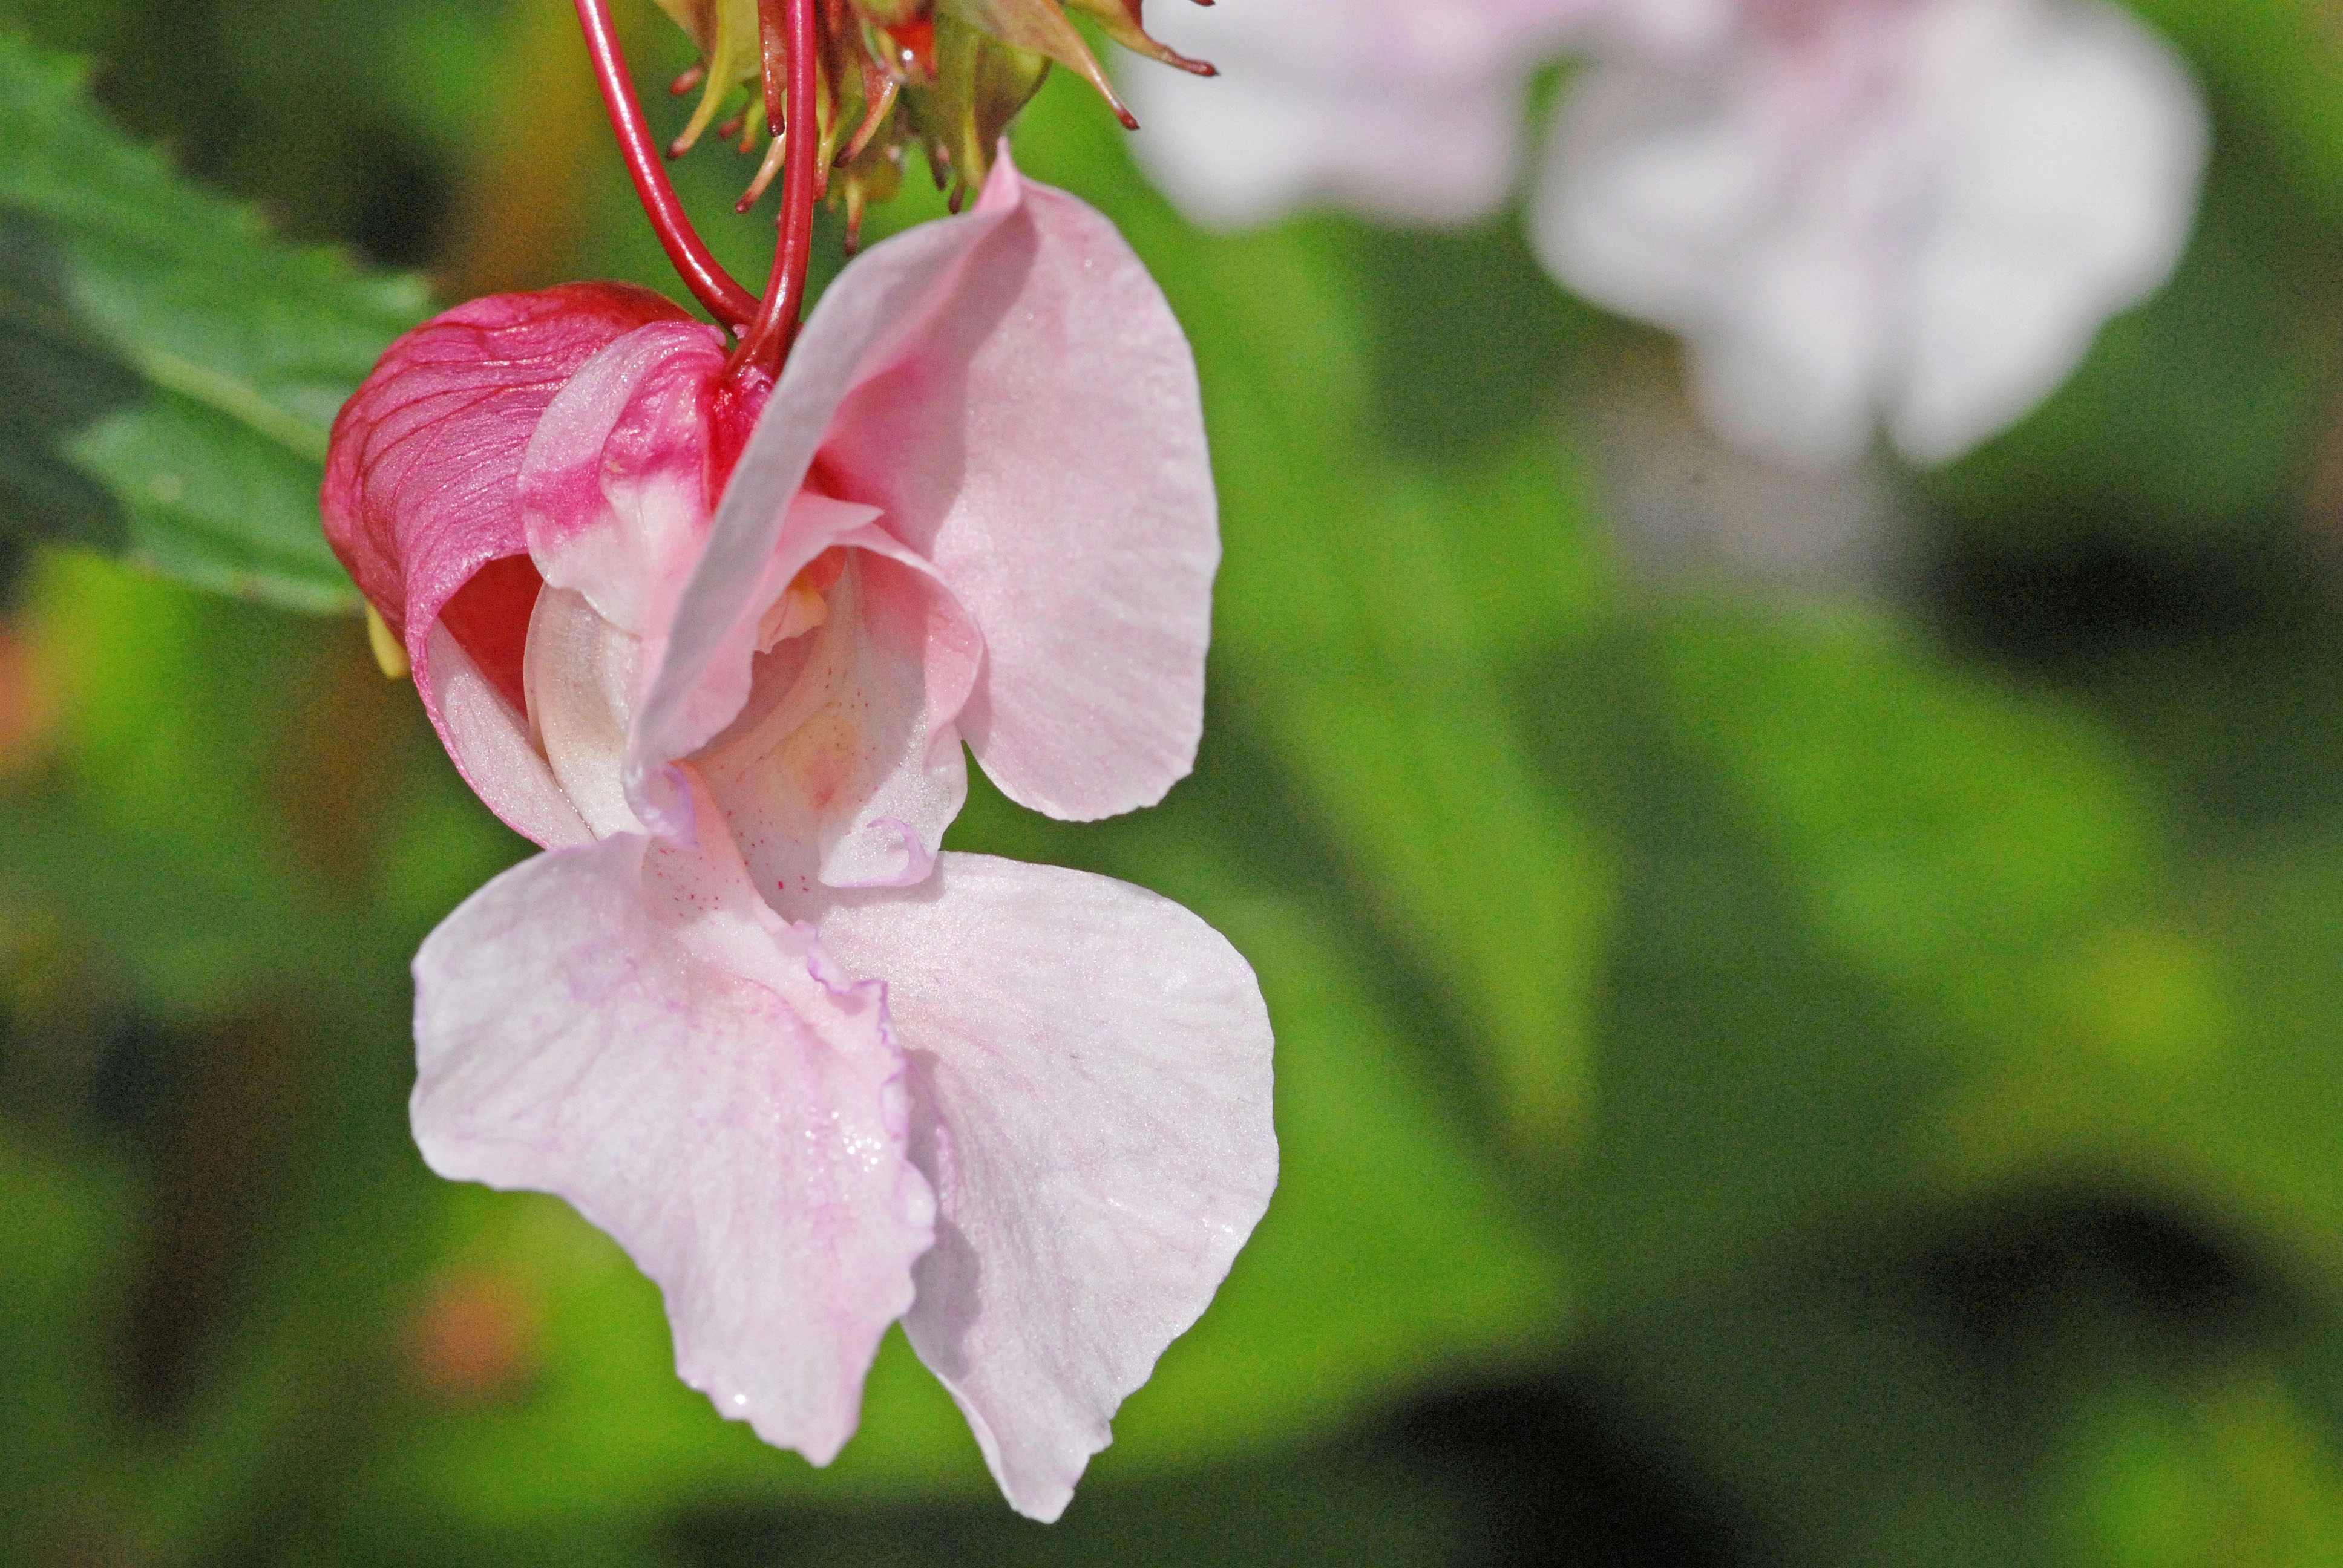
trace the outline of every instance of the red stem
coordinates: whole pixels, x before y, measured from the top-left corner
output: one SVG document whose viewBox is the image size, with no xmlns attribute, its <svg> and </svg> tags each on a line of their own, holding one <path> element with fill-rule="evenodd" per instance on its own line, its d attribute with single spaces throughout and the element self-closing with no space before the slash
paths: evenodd
<svg viewBox="0 0 2343 1568">
<path fill-rule="evenodd" d="M 727 369 L 728 382 L 769 384 L 778 377 L 797 330 L 809 262 L 820 139 L 817 104 L 817 0 L 759 0 L 760 20 L 768 33 L 778 20 L 786 38 L 786 136 L 777 246 L 769 286 L 758 312 Z M 766 82 L 769 114 L 774 101 L 769 68 Z"/>
<path fill-rule="evenodd" d="M 626 62 L 605 0 L 575 0 L 577 13 L 613 130 L 640 201 L 667 255 L 688 288 L 713 317 L 735 332 L 760 316 L 759 302 L 731 277 L 708 250 L 692 227 L 665 173 L 661 157 L 632 90 Z"/>
</svg>

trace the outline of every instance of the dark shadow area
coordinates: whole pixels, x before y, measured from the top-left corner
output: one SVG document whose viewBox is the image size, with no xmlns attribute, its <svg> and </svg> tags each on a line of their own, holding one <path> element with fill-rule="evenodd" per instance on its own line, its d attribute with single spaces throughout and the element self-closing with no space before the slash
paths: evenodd
<svg viewBox="0 0 2343 1568">
<path fill-rule="evenodd" d="M 2057 1316 L 2087 1302 L 2179 1345 L 2207 1346 L 2268 1331 L 2295 1310 L 2291 1292 L 2220 1228 L 2146 1196 L 2078 1189 L 2034 1192 L 1946 1220 L 1932 1237 L 1924 1231 L 1911 1261 L 1917 1301 L 1986 1360 L 1998 1362 L 2024 1342 L 2053 1332 Z"/>
<path fill-rule="evenodd" d="M 144 391 L 137 378 L 85 331 L 65 293 L 65 260 L 55 239 L 39 226 L 17 215 L 0 219 L 0 612 L 9 608 L 34 541 L 45 539 L 119 550 L 123 543 L 123 518 L 114 498 L 74 465 L 67 451 L 73 439 L 113 409 L 135 401 Z"/>
<path fill-rule="evenodd" d="M 1480 1523 L 1480 1553 L 1460 1553 L 1454 1562 L 1489 1568 L 1721 1568 L 1745 1561 L 1747 1525 L 1720 1513 L 1715 1498 L 1664 1441 L 1637 1430 L 1633 1414 L 1605 1402 L 1592 1381 L 1554 1378 L 1457 1390 L 1425 1399 L 1401 1412 L 1394 1423 L 1403 1441 L 1431 1464 L 1470 1486 Z"/>
</svg>

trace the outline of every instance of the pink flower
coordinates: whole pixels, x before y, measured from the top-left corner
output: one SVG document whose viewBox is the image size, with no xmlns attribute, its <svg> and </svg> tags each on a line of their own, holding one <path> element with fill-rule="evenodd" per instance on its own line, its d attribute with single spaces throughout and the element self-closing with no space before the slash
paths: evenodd
<svg viewBox="0 0 2343 1568">
<path fill-rule="evenodd" d="M 1134 66 L 1126 95 L 1147 128 L 1135 145 L 1144 166 L 1184 211 L 1207 224 L 1252 224 L 1317 200 L 1407 221 L 1453 222 L 1494 211 L 1514 186 L 1528 75 L 1564 46 L 1593 56 L 1565 94 L 1532 196 L 1532 236 L 1550 273 L 1593 301 L 1683 335 L 1703 411 L 1727 438 L 1775 458 L 1822 466 L 1861 455 L 1878 423 L 1914 458 L 1946 461 L 2016 421 L 2067 377 L 2105 321 L 2162 286 L 2190 231 L 2207 139 L 2207 118 L 2184 65 L 2145 25 L 2103 0 L 1232 0 L 1202 16 L 1173 20 L 1167 41 L 1223 65 L 1221 82 Z"/>
<path fill-rule="evenodd" d="M 1222 939 L 1178 905 L 1110 879 L 937 849 L 964 792 L 962 741 L 1011 797 L 1061 818 L 1094 818 L 1153 801 L 1189 768 L 1198 736 L 1217 523 L 1191 358 L 1160 293 L 1107 222 L 1068 196 L 1024 182 L 1003 158 L 971 213 L 890 240 L 848 267 L 809 321 L 719 500 L 709 492 L 719 336 L 647 294 L 603 285 L 475 301 L 402 338 L 337 421 L 325 497 L 328 533 L 370 600 L 402 634 L 434 724 L 482 799 L 548 850 L 495 879 L 434 931 L 417 958 L 417 1140 L 442 1175 L 558 1193 L 620 1241 L 665 1292 L 680 1375 L 767 1439 L 825 1463 L 853 1432 L 868 1363 L 893 1320 L 960 1402 L 1011 1503 L 1055 1518 L 1119 1404 L 1207 1303 L 1275 1184 L 1268 1021 L 1250 970 Z"/>
<path fill-rule="evenodd" d="M 2190 230 L 2208 136 L 2205 116 L 2185 68 L 2164 44 L 2122 10 L 2090 0 L 1744 0 L 1740 25 L 1713 52 L 1599 64 L 1576 86 L 1559 120 L 1532 218 L 1539 250 L 1555 276 L 1586 297 L 1684 336 L 1703 409 L 1718 431 L 1751 448 L 1798 463 L 1835 463 L 1860 454 L 1878 421 L 1910 457 L 1946 461 L 2016 421 L 2068 377 L 2104 322 L 2163 285 Z"/>
</svg>

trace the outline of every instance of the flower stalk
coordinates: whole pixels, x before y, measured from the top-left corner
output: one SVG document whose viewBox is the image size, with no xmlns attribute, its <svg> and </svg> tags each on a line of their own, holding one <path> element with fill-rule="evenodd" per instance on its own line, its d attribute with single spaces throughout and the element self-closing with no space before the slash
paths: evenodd
<svg viewBox="0 0 2343 1568">
<path fill-rule="evenodd" d="M 764 63 L 768 101 L 775 99 L 774 85 L 781 87 L 783 154 L 782 188 L 776 249 L 768 289 L 727 370 L 727 381 L 749 383 L 759 377 L 767 387 L 777 377 L 796 332 L 809 262 L 821 142 L 818 119 L 816 0 L 759 0 L 766 38 L 781 37 L 782 82 L 776 84 L 774 52 L 768 45 Z"/>
<path fill-rule="evenodd" d="M 606 0 L 575 0 L 576 11 L 612 128 L 639 200 L 672 266 L 694 297 L 720 323 L 737 333 L 756 317 L 760 304 L 719 264 L 692 227 L 666 174 L 658 147 L 633 93 L 629 75 Z"/>
</svg>

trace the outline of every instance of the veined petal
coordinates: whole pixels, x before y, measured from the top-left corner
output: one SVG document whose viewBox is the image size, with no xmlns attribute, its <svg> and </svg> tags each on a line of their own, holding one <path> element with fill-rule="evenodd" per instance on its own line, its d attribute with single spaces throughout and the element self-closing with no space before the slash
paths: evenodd
<svg viewBox="0 0 2343 1568">
<path fill-rule="evenodd" d="M 974 217 L 989 222 L 918 327 L 875 373 L 861 378 L 841 405 L 813 471 L 822 488 L 880 508 L 887 530 L 926 558 L 982 630 L 987 663 L 960 726 L 984 769 L 1012 799 L 1062 818 L 1091 819 L 1154 802 L 1192 767 L 1200 729 L 1211 587 L 1219 558 L 1216 505 L 1192 357 L 1183 333 L 1152 279 L 1109 221 L 1071 196 L 1022 180 L 1005 156 L 996 166 Z"/>
<path fill-rule="evenodd" d="M 360 588 L 404 641 L 426 709 L 465 778 L 509 824 L 543 843 L 568 842 L 568 825 L 529 806 L 537 791 L 498 738 L 521 720 L 519 652 L 536 582 L 528 566 L 518 483 L 524 453 L 543 412 L 575 370 L 611 341 L 649 322 L 682 320 L 682 312 L 660 297 L 626 285 L 576 284 L 536 293 L 488 296 L 445 313 L 397 339 L 336 418 L 320 501 L 327 537 Z M 434 669 L 435 648 L 461 647 L 468 668 L 442 676 Z M 444 703 L 451 689 L 465 693 L 463 721 L 453 721 Z M 496 704 L 511 709 L 508 723 L 489 709 Z"/>
<path fill-rule="evenodd" d="M 848 972 L 887 977 L 890 1015 L 912 1065 L 912 1156 L 937 1192 L 936 1247 L 917 1265 L 918 1298 L 904 1322 L 914 1348 L 960 1402 L 1006 1496 L 1023 1513 L 1047 1521 L 1061 1513 L 1090 1456 L 1110 1442 L 1109 1417 L 1203 1309 L 1266 1206 L 1276 1179 L 1269 1020 L 1250 968 L 1219 934 L 1177 904 L 1110 878 L 972 855 L 944 853 L 930 881 L 910 890 L 845 897 L 820 922 L 823 943 Z"/>
<path fill-rule="evenodd" d="M 806 928 L 784 925 L 754 894 L 713 807 L 695 789 L 697 847 L 628 833 L 540 856 L 500 876 L 458 909 L 425 943 L 416 960 L 418 1080 L 411 1106 L 416 1136 L 428 1163 L 443 1176 L 557 1193 L 618 1241 L 665 1294 L 680 1376 L 768 1441 L 827 1463 L 856 1427 L 861 1381 L 884 1329 L 912 1302 L 911 1263 L 930 1246 L 934 1201 L 923 1178 L 908 1161 L 904 1060 L 890 1035 L 882 986 L 845 982 Z"/>
</svg>

